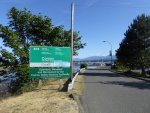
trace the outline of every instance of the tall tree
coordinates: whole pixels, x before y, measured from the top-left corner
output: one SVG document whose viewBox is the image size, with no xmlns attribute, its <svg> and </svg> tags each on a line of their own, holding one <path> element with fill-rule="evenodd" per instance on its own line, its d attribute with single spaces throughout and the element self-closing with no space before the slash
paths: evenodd
<svg viewBox="0 0 150 113">
<path fill-rule="evenodd" d="M 29 70 L 28 72 L 29 64 L 29 49 L 30 45 L 34 45 L 39 46 L 37 45 L 50 46 L 56 46 L 63 47 L 65 46 L 70 47 L 71 38 L 70 31 L 71 30 L 64 30 L 64 26 L 54 26 L 52 23 L 50 18 L 46 16 L 43 17 L 40 13 L 37 15 L 33 15 L 30 10 L 29 12 L 25 7 L 24 10 L 19 10 L 14 7 L 13 7 L 8 11 L 7 15 L 9 20 L 8 26 L 6 26 L 0 25 L 0 38 L 2 38 L 5 47 L 7 47 L 11 48 L 11 51 L 6 50 L 1 47 L 0 50 L 0 57 L 1 55 L 0 61 L 3 65 L 11 67 L 12 70 L 16 70 L 21 73 L 20 74 L 25 82 L 29 81 Z M 77 50 L 78 50 L 82 48 L 87 44 L 81 42 L 81 36 L 79 36 L 79 32 L 74 32 L 74 42 L 77 46 L 74 46 L 74 55 L 78 55 Z"/>
<path fill-rule="evenodd" d="M 63 26 L 53 26 L 51 19 L 46 16 L 42 17 L 43 16 L 39 13 L 38 15 L 33 15 L 29 10 L 28 12 L 26 8 L 23 10 L 18 10 L 14 7 L 13 7 L 8 11 L 7 15 L 9 20 L 8 26 L 4 26 L 0 25 L 0 38 L 4 39 L 3 40 L 4 46 L 9 47 L 13 50 L 12 51 L 9 56 L 14 57 L 17 59 L 20 64 L 28 64 L 29 62 L 29 46 L 32 45 L 37 45 L 54 46 L 58 46 L 62 47 L 65 46 L 70 47 L 71 42 L 70 44 L 71 39 L 70 30 L 64 30 Z M 79 36 L 79 32 L 74 32 L 74 44 L 75 42 L 74 51 L 74 55 L 76 55 L 78 54 L 77 50 L 78 50 L 85 47 L 84 46 L 87 44 L 81 42 L 81 36 Z M 10 58 L 11 59 L 10 57 L 5 58 L 4 52 L 7 53 L 5 52 L 9 53 L 8 51 L 4 50 L 1 47 L 1 55 L 5 60 Z"/>
<path fill-rule="evenodd" d="M 147 15 L 143 14 L 139 16 L 137 16 L 137 18 L 133 20 L 133 22 L 128 28 L 128 29 L 124 35 L 125 35 L 125 37 L 120 44 L 120 46 L 118 50 L 116 51 L 116 55 L 118 59 L 119 63 L 120 62 L 127 67 L 129 67 L 131 69 L 139 68 L 142 69 L 142 74 L 144 77 L 145 73 L 145 68 L 150 67 L 150 16 L 145 16 Z"/>
</svg>

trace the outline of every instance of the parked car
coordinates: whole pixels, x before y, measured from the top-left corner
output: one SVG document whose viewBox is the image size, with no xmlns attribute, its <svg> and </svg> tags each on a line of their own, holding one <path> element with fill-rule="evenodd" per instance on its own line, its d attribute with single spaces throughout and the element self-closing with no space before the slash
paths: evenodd
<svg viewBox="0 0 150 113">
<path fill-rule="evenodd" d="M 4 77 L 2 76 L 0 76 L 0 82 L 4 81 Z"/>
<path fill-rule="evenodd" d="M 4 78 L 4 80 L 8 80 L 10 77 L 7 75 L 3 76 Z"/>
<path fill-rule="evenodd" d="M 146 71 L 146 75 L 150 75 L 150 70 L 146 70 L 145 73 Z"/>
<path fill-rule="evenodd" d="M 7 75 L 10 77 L 15 77 L 17 73 L 18 72 L 14 72 Z"/>
<path fill-rule="evenodd" d="M 7 71 L 5 70 L 0 70 L 0 74 L 2 75 L 7 74 Z"/>
<path fill-rule="evenodd" d="M 20 78 L 16 76 L 10 78 L 10 82 L 14 82 Z"/>
</svg>

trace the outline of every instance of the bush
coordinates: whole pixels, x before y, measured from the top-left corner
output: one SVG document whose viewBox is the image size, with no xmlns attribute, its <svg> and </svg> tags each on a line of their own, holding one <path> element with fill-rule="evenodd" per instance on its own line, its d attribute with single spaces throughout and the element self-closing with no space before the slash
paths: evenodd
<svg viewBox="0 0 150 113">
<path fill-rule="evenodd" d="M 25 90 L 27 89 L 24 89 L 29 87 L 26 87 L 28 83 L 29 84 L 31 80 L 29 77 L 29 65 L 23 64 L 25 65 L 21 65 L 18 67 L 16 67 L 17 74 L 16 74 L 19 78 L 19 79 L 11 83 L 9 88 L 9 92 L 12 94 L 22 94 L 24 91 Z"/>
<path fill-rule="evenodd" d="M 130 69 L 129 71 L 125 71 L 124 74 L 126 74 L 131 75 L 132 73 L 132 71 Z"/>
<path fill-rule="evenodd" d="M 140 73 L 131 71 L 131 70 L 124 72 L 124 74 L 134 77 L 140 77 L 142 75 Z"/>
<path fill-rule="evenodd" d="M 123 72 L 129 70 L 129 69 L 121 65 L 114 65 L 110 68 L 116 71 L 120 71 Z"/>
<path fill-rule="evenodd" d="M 87 68 L 87 64 L 86 63 L 82 63 L 80 66 L 80 68 Z"/>
</svg>

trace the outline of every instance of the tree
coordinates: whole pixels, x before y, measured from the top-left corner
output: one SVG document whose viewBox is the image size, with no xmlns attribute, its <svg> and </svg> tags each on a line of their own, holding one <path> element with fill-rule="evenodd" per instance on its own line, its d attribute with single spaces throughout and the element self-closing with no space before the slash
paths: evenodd
<svg viewBox="0 0 150 113">
<path fill-rule="evenodd" d="M 118 50 L 116 51 L 116 55 L 118 59 L 118 61 L 122 63 L 125 66 L 130 68 L 131 69 L 139 68 L 142 69 L 142 74 L 144 77 L 145 73 L 145 68 L 150 67 L 150 16 L 147 16 L 143 14 L 139 16 L 137 16 L 137 18 L 133 20 L 133 22 L 129 27 L 125 34 L 124 33 L 125 37 L 120 44 L 120 46 Z"/>
<path fill-rule="evenodd" d="M 25 7 L 24 10 L 19 10 L 14 7 L 13 7 L 8 11 L 7 15 L 9 20 L 8 26 L 6 26 L 0 25 L 0 38 L 2 38 L 5 47 L 7 47 L 11 48 L 11 51 L 6 50 L 1 47 L 0 50 L 0 57 L 1 55 L 0 62 L 5 66 L 9 66 L 14 72 L 14 70 L 18 71 L 23 81 L 23 83 L 28 83 L 26 82 L 30 81 L 29 76 L 29 48 L 31 45 L 34 46 L 40 46 L 38 45 L 49 46 L 70 47 L 71 41 L 70 36 L 71 38 L 70 30 L 64 30 L 64 26 L 54 26 L 51 21 L 51 19 L 46 16 L 43 17 L 40 13 L 37 15 L 33 15 L 30 10 L 29 12 Z M 74 42 L 77 46 L 74 46 L 74 55 L 78 55 L 77 50 L 78 50 L 82 48 L 87 44 L 81 42 L 81 36 L 79 36 L 79 32 L 74 32 Z"/>
</svg>

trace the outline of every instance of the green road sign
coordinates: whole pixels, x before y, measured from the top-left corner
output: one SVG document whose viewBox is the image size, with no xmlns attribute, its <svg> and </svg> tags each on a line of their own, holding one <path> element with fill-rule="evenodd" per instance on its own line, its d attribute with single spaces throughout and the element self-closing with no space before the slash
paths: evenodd
<svg viewBox="0 0 150 113">
<path fill-rule="evenodd" d="M 70 76 L 70 68 L 30 68 L 30 78 L 69 78 Z"/>
<path fill-rule="evenodd" d="M 30 46 L 30 78 L 69 78 L 70 76 L 70 48 L 68 47 L 57 47 L 39 46 Z"/>
<path fill-rule="evenodd" d="M 30 67 L 70 67 L 70 48 L 66 47 L 56 47 L 40 46 L 31 46 L 30 49 Z"/>
</svg>

